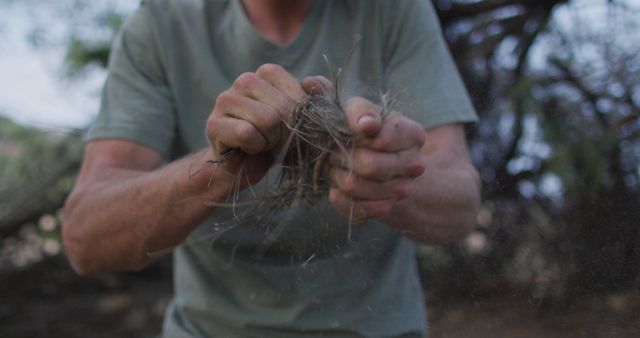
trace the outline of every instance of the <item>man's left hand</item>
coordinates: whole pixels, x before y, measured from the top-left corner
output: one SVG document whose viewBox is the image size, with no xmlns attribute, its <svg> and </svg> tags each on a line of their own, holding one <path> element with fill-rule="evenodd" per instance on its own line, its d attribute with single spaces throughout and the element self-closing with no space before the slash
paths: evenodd
<svg viewBox="0 0 640 338">
<path fill-rule="evenodd" d="M 350 154 L 335 153 L 331 156 L 329 173 L 332 183 L 329 195 L 329 200 L 343 216 L 355 223 L 363 222 L 372 218 L 379 218 L 387 216 L 397 202 L 410 196 L 414 179 L 424 172 L 426 164 L 426 157 L 422 151 L 426 134 L 423 126 L 412 120 L 396 112 L 392 112 L 383 119 L 381 115 L 381 107 L 363 98 L 356 97 L 349 100 L 345 109 L 350 129 L 356 134 L 356 140 Z"/>
</svg>

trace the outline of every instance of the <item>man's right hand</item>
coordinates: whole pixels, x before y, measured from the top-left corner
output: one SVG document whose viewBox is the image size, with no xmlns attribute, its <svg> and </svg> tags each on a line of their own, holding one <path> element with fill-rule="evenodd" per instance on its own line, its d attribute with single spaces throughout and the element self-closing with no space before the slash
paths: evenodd
<svg viewBox="0 0 640 338">
<path fill-rule="evenodd" d="M 214 160 L 218 160 L 230 151 L 235 152 L 219 167 L 232 177 L 236 175 L 241 164 L 246 171 L 247 180 L 242 180 L 245 185 L 249 183 L 253 184 L 261 179 L 268 170 L 286 138 L 286 129 L 283 121 L 287 120 L 300 102 L 304 100 L 307 95 L 300 81 L 293 76 L 280 66 L 273 64 L 265 64 L 258 68 L 255 73 L 243 73 L 236 79 L 231 87 L 218 96 L 213 111 L 209 117 L 206 126 L 206 134 L 212 147 Z"/>
</svg>

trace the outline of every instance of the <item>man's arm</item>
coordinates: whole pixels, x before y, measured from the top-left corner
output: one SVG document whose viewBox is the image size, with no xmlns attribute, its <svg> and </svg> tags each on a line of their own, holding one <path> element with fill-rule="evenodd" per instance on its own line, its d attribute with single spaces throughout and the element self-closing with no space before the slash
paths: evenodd
<svg viewBox="0 0 640 338">
<path fill-rule="evenodd" d="M 346 108 L 349 125 L 359 138 L 350 160 L 336 154 L 332 158 L 332 167 L 330 173 L 333 184 L 329 194 L 329 199 L 342 215 L 357 222 L 373 218 L 381 218 L 389 225 L 422 242 L 433 244 L 451 243 L 462 239 L 473 227 L 480 204 L 480 188 L 478 175 L 471 163 L 462 126 L 454 124 L 446 125 L 425 131 L 419 124 L 397 113 L 393 113 L 385 119 L 379 118 L 380 107 L 362 98 L 350 101 Z"/>
<path fill-rule="evenodd" d="M 241 187 L 258 182 L 267 171 L 272 161 L 272 152 L 281 141 L 282 121 L 307 94 L 299 81 L 281 67 L 274 65 L 263 65 L 254 73 L 246 73 L 239 76 L 230 88 L 219 95 L 205 128 L 211 147 L 161 167 L 162 156 L 157 152 L 137 143 L 113 139 L 90 142 L 86 147 L 83 165 L 75 187 L 66 203 L 63 218 L 63 237 L 66 251 L 75 270 L 82 274 L 105 271 L 139 269 L 156 260 L 158 255 L 148 254 L 172 248 L 181 243 L 189 233 L 210 215 L 214 209 L 203 202 L 224 202 L 232 185 L 239 163 L 243 163 L 247 171 Z M 220 157 L 230 149 L 239 149 L 222 165 L 207 165 L 207 161 Z M 317 81 L 312 78 L 302 81 L 311 89 Z"/>
<path fill-rule="evenodd" d="M 63 234 L 65 249 L 73 267 L 79 273 L 85 275 L 100 271 L 129 270 L 141 268 L 158 259 L 147 254 L 178 245 L 192 230 L 212 212 L 212 208 L 197 200 L 222 200 L 226 195 L 224 177 L 217 173 L 210 188 L 207 183 L 213 174 L 213 167 L 201 166 L 212 157 L 208 149 L 161 167 L 162 156 L 149 148 L 133 142 L 118 140 L 103 140 L 88 143 L 82 168 L 74 189 L 66 203 L 63 216 Z"/>
</svg>

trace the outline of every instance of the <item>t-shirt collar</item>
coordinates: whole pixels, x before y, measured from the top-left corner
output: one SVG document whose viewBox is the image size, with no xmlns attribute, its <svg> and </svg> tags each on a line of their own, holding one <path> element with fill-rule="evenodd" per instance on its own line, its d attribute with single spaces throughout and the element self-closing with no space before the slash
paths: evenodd
<svg viewBox="0 0 640 338">
<path fill-rule="evenodd" d="M 247 15 L 240 0 L 232 0 L 232 9 L 234 16 L 237 20 L 236 33 L 238 37 L 245 41 L 237 41 L 238 45 L 268 54 L 275 55 L 287 52 L 291 50 L 298 50 L 307 44 L 314 35 L 312 31 L 318 29 L 317 21 L 321 15 L 321 11 L 323 0 L 314 0 L 313 3 L 301 28 L 294 39 L 287 46 L 279 46 L 267 40 L 253 25 Z"/>
</svg>

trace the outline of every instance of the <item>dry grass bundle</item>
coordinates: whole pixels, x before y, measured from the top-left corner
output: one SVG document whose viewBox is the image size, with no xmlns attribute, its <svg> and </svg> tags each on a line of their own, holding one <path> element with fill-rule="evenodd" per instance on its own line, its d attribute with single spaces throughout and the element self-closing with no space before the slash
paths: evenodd
<svg viewBox="0 0 640 338">
<path fill-rule="evenodd" d="M 240 200 L 240 185 L 246 178 L 246 170 L 242 164 L 235 176 L 232 189 L 226 203 L 211 203 L 212 206 L 232 208 L 233 218 L 214 223 L 214 230 L 209 239 L 212 244 L 228 231 L 242 224 L 258 226 L 265 228 L 266 238 L 256 253 L 261 257 L 283 231 L 292 212 L 302 203 L 312 206 L 321 199 L 327 196 L 331 183 L 327 175 L 331 153 L 340 152 L 348 163 L 351 159 L 351 150 L 358 137 L 349 128 L 346 115 L 338 95 L 337 81 L 332 78 L 333 90 L 320 94 L 313 94 L 296 107 L 289 120 L 283 122 L 289 132 L 288 136 L 273 165 L 281 165 L 281 173 L 273 185 L 266 184 L 268 189 L 262 196 L 258 196 L 251 185 L 248 189 L 254 197 L 249 200 Z M 389 95 L 381 95 L 381 115 L 383 119 L 389 114 L 392 104 Z M 221 166 L 238 150 L 231 150 L 215 161 L 209 161 L 210 165 Z M 173 249 L 172 248 L 147 254 L 151 257 L 161 255 Z"/>
<path fill-rule="evenodd" d="M 329 93 L 310 95 L 305 101 L 297 106 L 288 121 L 282 121 L 288 131 L 288 136 L 275 160 L 274 165 L 280 165 L 281 169 L 280 175 L 273 184 L 266 183 L 268 190 L 261 196 L 257 196 L 250 185 L 248 189 L 252 192 L 253 199 L 248 201 L 239 200 L 240 192 L 239 188 L 245 177 L 245 168 L 241 165 L 234 179 L 234 186 L 225 204 L 216 203 L 215 206 L 233 208 L 234 218 L 216 224 L 216 232 L 221 233 L 242 223 L 257 223 L 263 226 L 270 226 L 274 216 L 283 211 L 294 209 L 302 203 L 313 204 L 327 195 L 330 185 L 327 173 L 330 155 L 335 151 L 341 152 L 348 159 L 351 147 L 356 137 L 348 126 L 346 116 L 335 90 Z M 216 165 L 223 165 L 230 154 L 225 154 L 221 160 L 213 162 Z M 254 207 L 239 213 L 235 211 L 237 207 L 253 206 Z"/>
<path fill-rule="evenodd" d="M 239 188 L 234 189 L 226 206 L 234 209 L 234 218 L 216 224 L 213 242 L 227 231 L 241 224 L 252 224 L 265 227 L 268 236 L 258 251 L 258 255 L 262 255 L 270 245 L 283 231 L 291 212 L 302 203 L 312 206 L 321 199 L 327 196 L 331 183 L 327 175 L 331 153 L 340 152 L 346 160 L 348 168 L 351 157 L 351 149 L 358 136 L 349 128 L 346 115 L 338 96 L 337 82 L 333 80 L 334 89 L 327 93 L 310 95 L 305 101 L 297 106 L 290 119 L 284 123 L 290 133 L 284 144 L 275 164 L 281 164 L 282 171 L 274 185 L 261 197 L 254 196 L 254 201 L 238 201 Z M 381 115 L 383 119 L 389 114 L 392 103 L 386 94 L 381 96 Z M 235 178 L 236 188 L 242 182 L 245 168 L 241 167 Z M 236 214 L 235 207 L 251 205 L 255 206 L 244 213 Z M 279 214 L 276 226 L 272 228 L 274 217 Z M 349 228 L 352 222 L 348 219 Z"/>
<path fill-rule="evenodd" d="M 282 162 L 283 172 L 273 194 L 281 199 L 283 206 L 295 206 L 302 201 L 311 202 L 326 195 L 329 189 L 330 183 L 326 175 L 329 157 L 332 152 L 340 152 L 350 162 L 351 148 L 357 137 L 348 126 L 347 118 L 337 95 L 336 89 L 331 94 L 312 95 L 307 98 L 305 102 L 299 105 L 292 115 L 291 119 L 286 125 L 290 131 L 290 136 L 285 147 L 287 151 Z M 384 119 L 388 114 L 391 106 L 387 95 L 382 95 L 382 106 L 380 114 Z"/>
<path fill-rule="evenodd" d="M 331 153 L 340 152 L 349 164 L 352 147 L 358 138 L 349 127 L 346 114 L 341 103 L 338 84 L 342 70 L 339 68 L 334 74 L 330 62 L 325 57 L 332 79 L 333 88 L 322 93 L 309 95 L 305 101 L 296 107 L 288 121 L 283 121 L 289 133 L 273 165 L 281 165 L 281 173 L 273 186 L 266 182 L 267 190 L 262 196 L 257 196 L 250 184 L 248 189 L 254 197 L 250 200 L 240 200 L 240 187 L 246 178 L 246 169 L 242 164 L 235 176 L 232 189 L 226 203 L 209 203 L 213 206 L 232 208 L 233 218 L 215 223 L 213 233 L 210 238 L 212 244 L 228 231 L 242 224 L 264 227 L 267 237 L 257 253 L 260 257 L 279 236 L 283 231 L 292 212 L 302 203 L 312 206 L 321 199 L 327 196 L 331 183 L 327 175 Z M 381 98 L 381 115 L 383 119 L 389 114 L 392 104 L 388 94 L 383 94 Z M 208 163 L 216 166 L 223 165 L 237 150 L 230 150 L 219 159 Z M 347 63 L 358 44 L 359 36 L 347 58 Z M 149 255 L 163 254 L 167 249 Z M 351 220 L 348 220 L 350 237 Z"/>
<path fill-rule="evenodd" d="M 335 150 L 347 155 L 355 137 L 352 131 L 348 128 L 346 116 L 337 98 L 327 95 L 311 95 L 304 103 L 299 105 L 292 115 L 291 120 L 286 124 L 290 133 L 289 141 L 284 146 L 288 149 L 282 162 L 282 174 L 274 192 L 275 195 L 280 195 L 285 203 L 291 206 L 297 204 L 301 201 L 311 201 L 324 196 L 328 192 L 329 184 L 326 174 L 330 154 Z"/>
</svg>

